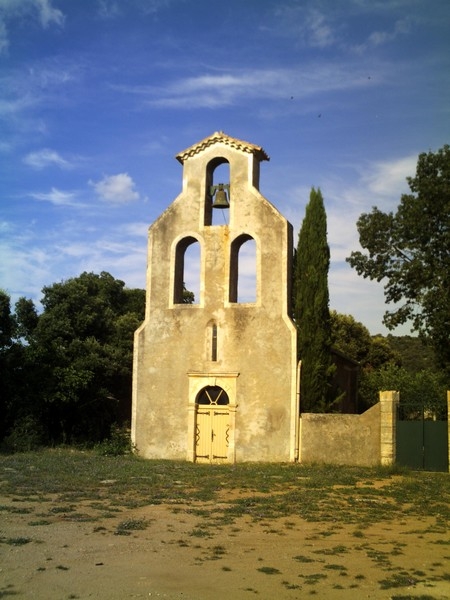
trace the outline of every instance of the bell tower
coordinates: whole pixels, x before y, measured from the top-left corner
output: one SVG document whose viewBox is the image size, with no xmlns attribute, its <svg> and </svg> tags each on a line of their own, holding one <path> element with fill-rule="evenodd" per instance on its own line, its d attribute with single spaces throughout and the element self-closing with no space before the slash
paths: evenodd
<svg viewBox="0 0 450 600">
<path fill-rule="evenodd" d="M 289 316 L 292 245 L 292 226 L 259 191 L 260 163 L 270 159 L 261 147 L 217 132 L 176 155 L 183 168 L 182 192 L 149 228 L 146 309 L 145 320 L 135 335 L 133 387 L 132 439 L 140 455 L 149 458 L 184 459 L 199 462 L 282 461 L 296 460 L 298 444 L 298 410 L 296 394 L 296 329 Z M 191 291 L 189 281 L 197 281 L 193 299 L 185 290 Z"/>
</svg>

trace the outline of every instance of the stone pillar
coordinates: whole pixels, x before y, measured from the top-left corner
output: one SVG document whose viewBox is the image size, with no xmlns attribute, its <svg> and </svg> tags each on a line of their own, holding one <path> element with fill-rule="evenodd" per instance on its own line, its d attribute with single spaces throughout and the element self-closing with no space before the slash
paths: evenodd
<svg viewBox="0 0 450 600">
<path fill-rule="evenodd" d="M 381 410 L 380 413 L 380 445 L 381 465 L 386 466 L 394 465 L 396 458 L 396 433 L 397 407 L 399 400 L 399 392 L 395 391 L 383 391 L 379 393 Z"/>
</svg>

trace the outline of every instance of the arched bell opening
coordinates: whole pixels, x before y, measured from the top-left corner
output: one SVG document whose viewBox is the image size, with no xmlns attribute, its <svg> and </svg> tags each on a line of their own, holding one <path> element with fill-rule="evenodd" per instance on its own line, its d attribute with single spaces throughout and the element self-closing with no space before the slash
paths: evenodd
<svg viewBox="0 0 450 600">
<path fill-rule="evenodd" d="M 204 221 L 205 225 L 227 225 L 229 221 L 230 193 L 230 164 L 224 157 L 217 157 L 211 161 L 207 166 L 206 181 L 205 216 Z"/>
</svg>

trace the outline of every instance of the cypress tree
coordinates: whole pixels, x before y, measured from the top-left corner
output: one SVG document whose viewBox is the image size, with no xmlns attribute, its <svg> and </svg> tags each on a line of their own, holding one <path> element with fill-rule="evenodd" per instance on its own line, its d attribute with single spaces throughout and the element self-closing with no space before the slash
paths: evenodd
<svg viewBox="0 0 450 600">
<path fill-rule="evenodd" d="M 330 406 L 330 379 L 334 368 L 331 362 L 331 324 L 329 308 L 328 274 L 330 259 L 330 253 L 327 241 L 327 228 L 326 215 L 321 190 L 312 188 L 298 240 L 294 286 L 294 317 L 298 333 L 298 358 L 302 361 L 300 393 L 300 406 L 302 412 L 326 412 Z"/>
</svg>

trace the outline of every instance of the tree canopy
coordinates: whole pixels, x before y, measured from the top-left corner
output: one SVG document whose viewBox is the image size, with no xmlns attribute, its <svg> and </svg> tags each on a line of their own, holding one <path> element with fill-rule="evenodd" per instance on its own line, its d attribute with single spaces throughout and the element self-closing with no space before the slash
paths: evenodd
<svg viewBox="0 0 450 600">
<path fill-rule="evenodd" d="M 329 247 L 327 241 L 327 227 L 326 214 L 321 191 L 312 188 L 304 219 L 300 230 L 295 261 L 294 294 L 294 318 L 298 331 L 298 355 L 302 362 L 301 383 L 301 405 L 304 412 L 325 412 L 329 407 L 330 381 L 333 369 L 331 362 L 331 328 L 329 308 L 328 274 L 330 258 Z"/>
<path fill-rule="evenodd" d="M 144 318 L 145 290 L 127 289 L 123 281 L 117 280 L 107 272 L 98 274 L 84 273 L 77 277 L 43 288 L 43 313 L 38 314 L 32 301 L 22 298 L 16 303 L 15 315 L 11 318 L 8 295 L 0 295 L 0 328 L 3 348 L 0 359 L 8 367 L 9 377 L 3 408 L 5 412 L 5 428 L 3 432 L 19 430 L 25 422 L 40 427 L 44 442 L 96 441 L 108 436 L 112 424 L 130 419 L 133 334 Z M 6 343 L 9 347 L 8 353 L 3 350 Z"/>
<path fill-rule="evenodd" d="M 390 329 L 407 322 L 411 322 L 412 330 L 431 340 L 441 365 L 450 370 L 450 154 L 450 145 L 445 145 L 436 152 L 419 154 L 415 177 L 407 177 L 411 193 L 402 195 L 396 212 L 386 213 L 374 207 L 371 213 L 363 213 L 357 221 L 360 243 L 367 253 L 355 251 L 346 259 L 358 273 L 373 280 L 385 281 L 385 302 L 395 304 L 396 308 L 384 314 L 384 323 Z"/>
<path fill-rule="evenodd" d="M 401 364 L 401 355 L 393 349 L 387 339 L 379 335 L 375 336 L 371 336 L 369 330 L 361 323 L 357 321 L 350 315 L 340 314 L 333 310 L 330 314 L 331 320 L 333 348 L 341 352 L 346 356 L 358 362 L 363 370 L 370 370 L 380 368 L 388 363 Z"/>
</svg>

